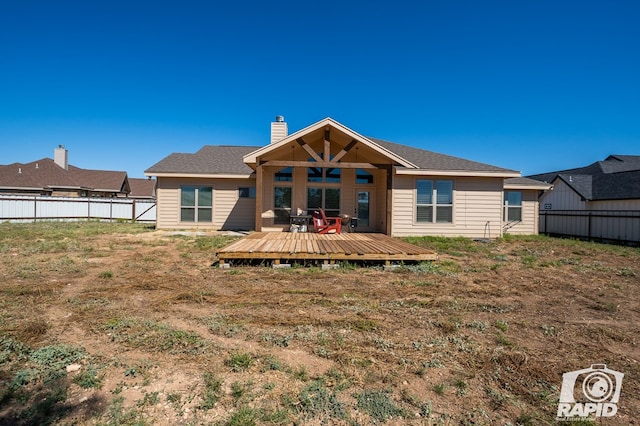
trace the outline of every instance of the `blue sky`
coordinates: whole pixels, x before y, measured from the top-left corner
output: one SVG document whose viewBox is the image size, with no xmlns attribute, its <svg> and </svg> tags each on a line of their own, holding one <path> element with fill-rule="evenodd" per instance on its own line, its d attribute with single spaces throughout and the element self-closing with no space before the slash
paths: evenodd
<svg viewBox="0 0 640 426">
<path fill-rule="evenodd" d="M 640 154 L 640 1 L 596 1 L 477 1 L 439 0 L 379 2 L 365 1 L 194 1 L 130 0 L 54 1 L 0 1 L 0 165 L 49 158 L 60 143 L 68 147 L 70 163 L 83 168 L 127 171 L 131 177 L 143 177 L 144 170 L 172 152 L 194 152 L 204 145 L 266 145 L 269 140 L 270 123 L 276 115 L 284 115 L 291 132 L 329 116 L 361 134 L 522 171 L 524 175 L 585 165 L 614 154 Z"/>
</svg>

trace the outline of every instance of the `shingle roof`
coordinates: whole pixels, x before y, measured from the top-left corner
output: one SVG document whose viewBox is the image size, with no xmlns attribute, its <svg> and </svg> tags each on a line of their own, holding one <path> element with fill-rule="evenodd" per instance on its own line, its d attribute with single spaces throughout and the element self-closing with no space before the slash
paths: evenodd
<svg viewBox="0 0 640 426">
<path fill-rule="evenodd" d="M 596 162 L 584 167 L 540 174 L 529 176 L 531 178 L 551 183 L 556 179 L 561 179 L 583 198 L 589 200 L 640 199 L 640 156 L 620 155 L 611 155 L 604 160 Z"/>
<path fill-rule="evenodd" d="M 184 153 L 173 153 L 149 168 L 144 172 L 149 174 L 160 173 L 212 174 L 232 174 L 247 175 L 254 171 L 243 162 L 243 157 L 261 147 L 251 146 L 217 146 L 207 145 L 194 154 Z"/>
<path fill-rule="evenodd" d="M 129 195 L 130 198 L 155 198 L 155 189 L 156 181 L 155 179 L 141 178 L 129 178 L 129 183 L 131 191 Z"/>
<path fill-rule="evenodd" d="M 144 171 L 149 174 L 162 173 L 209 174 L 240 174 L 245 175 L 251 173 L 252 169 L 243 163 L 243 157 L 262 147 L 248 146 L 215 146 L 207 145 L 194 154 L 182 153 L 173 153 Z M 367 138 L 375 143 L 416 165 L 419 169 L 431 170 L 487 172 L 496 172 L 519 173 L 516 171 L 434 152 L 411 147 L 374 138 Z"/>
<path fill-rule="evenodd" d="M 82 169 L 70 165 L 66 170 L 57 165 L 52 159 L 46 158 L 28 163 L 15 163 L 8 165 L 0 165 L 0 188 L 27 188 L 31 189 L 72 188 L 93 190 L 118 193 L 128 191 L 127 176 L 126 172 Z"/>
<path fill-rule="evenodd" d="M 537 187 L 535 186 L 548 188 L 551 187 L 544 182 L 537 180 L 524 177 L 518 177 L 516 178 L 509 178 L 505 179 L 504 184 L 506 186 L 512 185 L 513 186 L 528 186 Z"/>
<path fill-rule="evenodd" d="M 368 139 L 377 144 L 378 144 L 414 164 L 420 169 L 444 171 L 462 171 L 485 172 L 496 172 L 519 173 L 516 171 L 487 164 L 464 159 L 404 145 L 369 137 Z"/>
</svg>

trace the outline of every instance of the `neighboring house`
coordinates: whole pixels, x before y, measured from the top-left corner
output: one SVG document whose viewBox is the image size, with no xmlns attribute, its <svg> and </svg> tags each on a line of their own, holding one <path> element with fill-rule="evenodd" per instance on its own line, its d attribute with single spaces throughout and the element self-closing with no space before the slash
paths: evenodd
<svg viewBox="0 0 640 426">
<path fill-rule="evenodd" d="M 358 231 L 383 233 L 394 236 L 423 235 L 464 236 L 475 238 L 492 238 L 501 236 L 504 232 L 530 234 L 538 233 L 538 192 L 549 189 L 550 185 L 520 177 L 520 172 L 363 136 L 330 118 L 324 119 L 290 135 L 281 116 L 271 126 L 271 143 L 265 146 L 205 146 L 194 154 L 173 153 L 145 171 L 145 175 L 157 177 L 157 228 L 253 229 L 259 231 L 283 231 L 289 229 L 290 215 L 305 215 L 320 207 L 329 215 L 346 214 L 358 218 Z"/>
<path fill-rule="evenodd" d="M 156 180 L 147 178 L 148 179 L 138 178 L 129 178 L 130 193 L 128 194 L 128 198 L 138 199 L 142 199 L 155 200 Z"/>
<path fill-rule="evenodd" d="M 545 210 L 640 210 L 640 156 L 620 155 L 610 155 L 605 160 L 596 162 L 585 167 L 534 175 L 529 178 L 553 184 L 553 190 L 546 193 L 541 197 L 541 207 Z"/>
<path fill-rule="evenodd" d="M 631 242 L 640 242 L 640 156 L 620 155 L 610 155 L 606 159 L 583 167 L 529 176 L 537 180 L 547 182 L 553 185 L 553 189 L 540 197 L 540 210 L 543 232 L 561 235 Z"/>
<path fill-rule="evenodd" d="M 47 158 L 24 164 L 18 163 L 7 165 L 0 165 L 0 194 L 27 195 L 40 195 L 78 197 L 126 197 L 130 190 L 129 182 L 126 171 L 110 171 L 82 169 L 68 164 L 68 151 L 61 145 L 54 151 L 54 160 Z"/>
</svg>

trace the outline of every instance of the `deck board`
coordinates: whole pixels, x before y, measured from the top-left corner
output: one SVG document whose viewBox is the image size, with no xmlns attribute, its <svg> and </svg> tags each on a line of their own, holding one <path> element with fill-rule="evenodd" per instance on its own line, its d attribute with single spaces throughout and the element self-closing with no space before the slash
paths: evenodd
<svg viewBox="0 0 640 426">
<path fill-rule="evenodd" d="M 216 254 L 221 263 L 225 263 L 231 260 L 243 260 L 253 259 L 272 260 L 279 263 L 284 260 L 309 260 L 331 262 L 343 260 L 350 261 L 380 261 L 385 262 L 424 261 L 437 259 L 437 254 L 432 250 L 417 246 L 382 234 L 364 233 L 324 234 L 304 233 L 255 232 L 218 250 Z"/>
</svg>

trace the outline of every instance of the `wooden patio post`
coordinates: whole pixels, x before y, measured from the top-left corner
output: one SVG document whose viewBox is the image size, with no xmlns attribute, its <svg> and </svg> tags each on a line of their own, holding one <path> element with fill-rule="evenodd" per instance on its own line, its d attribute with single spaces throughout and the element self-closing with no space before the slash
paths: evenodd
<svg viewBox="0 0 640 426">
<path fill-rule="evenodd" d="M 263 201 L 263 167 L 260 163 L 260 160 L 258 160 L 258 164 L 256 168 L 256 191 L 255 214 L 255 231 L 260 232 L 262 229 L 262 223 Z"/>
</svg>

